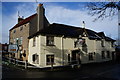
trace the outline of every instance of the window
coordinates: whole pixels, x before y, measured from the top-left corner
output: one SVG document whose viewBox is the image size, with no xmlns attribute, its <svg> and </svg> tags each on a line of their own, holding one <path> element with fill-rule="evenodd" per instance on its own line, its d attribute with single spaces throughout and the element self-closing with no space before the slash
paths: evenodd
<svg viewBox="0 0 120 80">
<path fill-rule="evenodd" d="M 19 45 L 19 38 L 16 38 L 16 44 Z"/>
<path fill-rule="evenodd" d="M 70 54 L 68 54 L 68 63 L 70 63 Z"/>
<path fill-rule="evenodd" d="M 20 31 L 24 30 L 23 29 L 22 25 L 20 28 Z"/>
<path fill-rule="evenodd" d="M 111 52 L 107 51 L 107 58 L 110 58 L 110 53 Z"/>
<path fill-rule="evenodd" d="M 13 33 L 16 33 L 16 30 L 14 30 Z"/>
<path fill-rule="evenodd" d="M 20 37 L 20 45 L 22 45 L 23 37 Z"/>
<path fill-rule="evenodd" d="M 101 55 L 102 59 L 105 59 L 105 52 L 103 50 Z"/>
<path fill-rule="evenodd" d="M 22 58 L 22 51 L 20 51 L 20 58 Z"/>
<path fill-rule="evenodd" d="M 16 39 L 14 39 L 14 44 L 16 44 Z"/>
<path fill-rule="evenodd" d="M 94 60 L 93 55 L 93 53 L 89 53 L 89 60 Z"/>
<path fill-rule="evenodd" d="M 35 54 L 33 54 L 32 59 L 33 63 L 35 64 L 39 64 L 39 55 Z"/>
<path fill-rule="evenodd" d="M 54 55 L 46 55 L 46 65 L 49 65 L 54 64 Z"/>
<path fill-rule="evenodd" d="M 105 41 L 101 40 L 101 46 L 104 47 L 105 45 L 104 46 L 104 42 Z"/>
<path fill-rule="evenodd" d="M 112 41 L 111 43 L 111 47 L 114 47 L 114 43 Z"/>
<path fill-rule="evenodd" d="M 49 46 L 53 46 L 54 44 L 54 36 L 47 36 L 46 39 L 46 45 Z"/>
<path fill-rule="evenodd" d="M 33 46 L 35 46 L 36 42 L 35 36 L 33 39 Z"/>
</svg>

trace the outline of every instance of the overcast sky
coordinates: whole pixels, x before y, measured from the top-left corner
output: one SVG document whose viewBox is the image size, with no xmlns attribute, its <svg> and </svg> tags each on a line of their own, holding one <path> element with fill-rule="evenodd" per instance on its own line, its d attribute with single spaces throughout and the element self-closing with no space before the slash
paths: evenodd
<svg viewBox="0 0 120 80">
<path fill-rule="evenodd" d="M 88 3 L 84 2 L 44 2 L 44 3 L 42 2 L 45 8 L 45 14 L 48 20 L 51 24 L 54 23 L 58 23 L 63 24 L 70 25 L 78 27 L 82 27 L 82 21 L 85 21 L 86 25 L 86 28 L 93 30 L 97 32 L 99 32 L 104 31 L 106 35 L 112 37 L 114 39 L 116 39 L 118 36 L 118 15 L 114 16 L 112 20 L 109 18 L 107 18 L 103 20 L 99 20 L 95 22 L 93 22 L 93 21 L 95 17 L 96 16 L 92 17 L 89 14 L 88 16 L 88 11 L 85 6 Z M 2 2 L 2 43 L 8 43 L 9 41 L 9 29 L 11 29 L 16 23 L 17 25 L 18 12 L 19 10 L 20 16 L 24 16 L 24 18 L 28 17 L 33 14 L 37 12 L 36 11 L 37 4 L 33 2 Z"/>
</svg>

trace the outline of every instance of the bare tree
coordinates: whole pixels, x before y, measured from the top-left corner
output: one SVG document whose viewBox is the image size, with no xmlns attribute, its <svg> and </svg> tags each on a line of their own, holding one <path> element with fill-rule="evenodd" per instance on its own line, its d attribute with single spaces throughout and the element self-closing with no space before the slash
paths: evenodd
<svg viewBox="0 0 120 80">
<path fill-rule="evenodd" d="M 89 11 L 88 15 L 89 14 L 92 16 L 98 15 L 97 16 L 93 21 L 95 21 L 99 19 L 102 19 L 103 21 L 103 19 L 108 17 L 112 17 L 118 13 L 118 10 L 120 10 L 120 2 L 91 2 L 86 5 L 88 6 L 86 6 Z"/>
</svg>

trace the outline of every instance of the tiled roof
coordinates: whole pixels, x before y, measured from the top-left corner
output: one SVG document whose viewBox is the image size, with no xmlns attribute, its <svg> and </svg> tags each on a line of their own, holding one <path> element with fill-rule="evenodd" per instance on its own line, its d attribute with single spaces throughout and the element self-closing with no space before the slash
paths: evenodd
<svg viewBox="0 0 120 80">
<path fill-rule="evenodd" d="M 78 27 L 71 26 L 62 24 L 52 23 L 54 24 L 52 24 L 46 28 L 43 29 L 31 36 L 28 37 L 31 38 L 40 34 L 45 34 L 58 35 L 60 36 L 61 34 L 61 36 L 64 35 L 64 37 L 74 37 L 78 38 L 80 34 L 81 35 L 84 36 L 84 34 L 82 33 L 86 31 L 87 35 L 90 39 L 95 39 L 93 38 L 100 39 L 97 35 L 97 33 L 91 30 Z"/>
<path fill-rule="evenodd" d="M 64 34 L 64 37 L 73 37 L 77 38 L 80 36 L 78 35 L 84 36 L 84 32 L 86 32 L 88 38 L 90 39 L 94 39 L 101 40 L 103 38 L 108 41 L 116 41 L 110 38 L 105 36 L 103 32 L 98 33 L 89 29 L 88 29 L 77 27 L 67 25 L 55 23 L 52 24 L 51 24 L 46 28 L 43 29 L 28 37 L 29 39 L 40 34 L 45 34 L 52 35 L 63 36 Z"/>
<path fill-rule="evenodd" d="M 103 40 L 105 37 L 105 36 L 104 32 L 99 32 L 97 33 Z"/>
<path fill-rule="evenodd" d="M 37 15 L 38 14 L 34 14 L 30 16 L 23 20 L 17 24 L 12 28 L 11 27 L 10 31 L 24 24 L 28 23 L 31 19 Z"/>
<path fill-rule="evenodd" d="M 33 35 L 29 36 L 29 38 L 31 38 L 40 34 L 47 34 L 54 35 L 63 36 L 64 35 L 66 37 L 78 37 L 78 31 L 77 33 L 78 28 L 80 30 L 82 30 L 82 28 L 75 27 L 62 24 L 58 24 L 55 23 L 51 24 L 46 28 L 43 29 Z M 82 32 L 81 33 L 82 35 Z"/>
</svg>

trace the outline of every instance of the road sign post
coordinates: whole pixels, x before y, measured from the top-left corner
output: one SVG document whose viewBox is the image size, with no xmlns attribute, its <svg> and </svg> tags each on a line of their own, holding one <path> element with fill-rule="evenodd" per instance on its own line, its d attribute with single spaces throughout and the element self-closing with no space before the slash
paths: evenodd
<svg viewBox="0 0 120 80">
<path fill-rule="evenodd" d="M 12 53 L 17 53 L 18 52 L 18 48 L 17 44 L 10 44 L 8 48 L 8 52 L 11 54 L 10 57 L 11 59 L 12 57 Z M 16 61 L 15 61 L 16 63 L 18 62 Z M 16 58 L 15 60 L 17 60 Z"/>
</svg>

